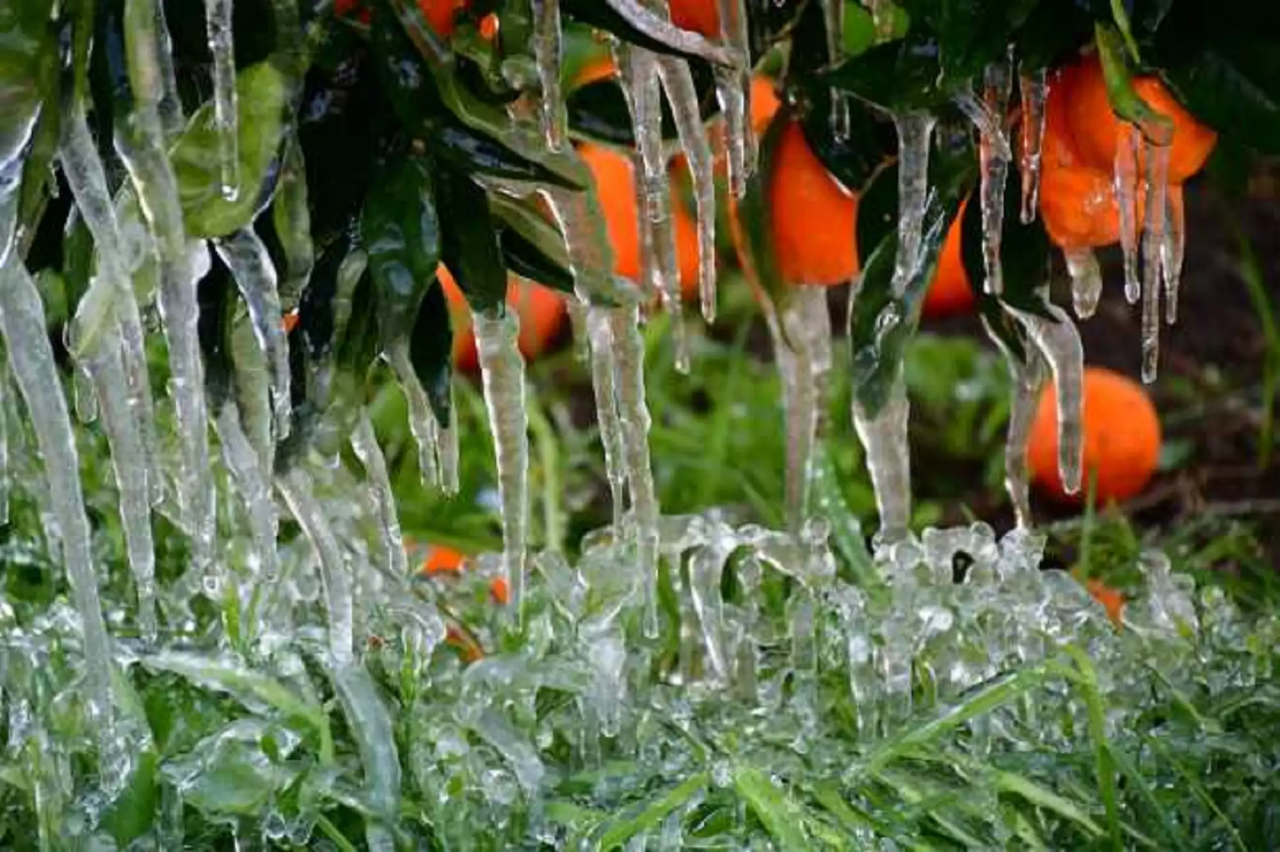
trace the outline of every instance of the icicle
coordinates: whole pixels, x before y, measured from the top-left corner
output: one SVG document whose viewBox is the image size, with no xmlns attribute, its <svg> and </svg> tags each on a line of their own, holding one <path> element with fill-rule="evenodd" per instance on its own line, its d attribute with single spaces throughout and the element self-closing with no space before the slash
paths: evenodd
<svg viewBox="0 0 1280 852">
<path fill-rule="evenodd" d="M 239 421 L 246 436 L 258 455 L 263 476 L 269 479 L 275 460 L 276 443 L 273 438 L 275 417 L 272 407 L 271 375 L 266 354 L 262 348 L 243 301 L 238 301 L 233 307 L 229 347 L 234 378 L 232 385 Z"/>
<path fill-rule="evenodd" d="M 793 291 L 778 317 L 770 319 L 783 387 L 786 424 L 786 513 L 788 530 L 798 532 L 805 518 L 813 459 L 822 411 L 825 406 L 825 375 L 829 369 L 831 328 L 825 288 L 803 287 Z"/>
<path fill-rule="evenodd" d="M 980 193 L 983 237 L 982 242 L 985 275 L 984 292 L 998 295 L 1003 289 L 1000 253 L 1008 166 L 1012 156 L 1005 131 L 1004 123 L 1011 86 L 1010 64 L 992 63 L 984 71 L 979 127 Z"/>
<path fill-rule="evenodd" d="M 559 0 L 533 0 L 534 32 L 534 49 L 541 89 L 541 119 L 548 146 L 555 152 L 564 147 L 566 135 L 566 114 L 560 86 L 562 57 L 561 28 Z"/>
<path fill-rule="evenodd" d="M 1029 529 L 1034 524 L 1030 506 L 1027 453 L 1030 434 L 1045 378 L 1045 363 L 1033 347 L 1027 347 L 1025 362 L 1009 349 L 984 317 L 983 323 L 988 335 L 1004 355 L 1011 379 L 1011 397 L 1010 420 L 1007 434 L 1005 465 L 1005 486 L 1014 508 L 1016 525 L 1021 529 Z"/>
<path fill-rule="evenodd" d="M 613 529 L 620 534 L 625 506 L 624 501 L 624 489 L 627 479 L 624 467 L 624 450 L 615 385 L 612 332 L 609 321 L 609 309 L 594 307 L 586 307 L 591 360 L 591 372 L 598 424 L 606 467 L 606 476 L 611 492 L 613 516 Z"/>
<path fill-rule="evenodd" d="M 178 91 L 172 55 L 172 44 L 165 16 L 163 2 L 156 2 L 155 7 L 155 35 L 160 85 L 162 94 L 158 104 L 159 116 L 167 138 L 172 141 L 182 133 L 187 123 Z"/>
<path fill-rule="evenodd" d="M 155 608 L 155 560 L 150 518 L 150 499 L 145 451 L 135 412 L 130 405 L 131 393 L 123 361 L 122 344 L 116 331 L 112 328 L 99 339 L 97 351 L 85 359 L 84 366 L 91 376 L 101 412 L 102 425 L 108 437 L 119 498 L 119 509 L 138 601 L 138 625 L 144 640 L 153 641 L 156 633 Z"/>
<path fill-rule="evenodd" d="M 833 67 L 839 64 L 843 55 L 842 43 L 844 28 L 844 0 L 819 0 L 824 17 L 828 65 Z M 837 140 L 847 140 L 850 132 L 850 117 L 849 104 L 845 93 L 833 88 L 830 93 L 831 103 L 831 130 Z"/>
<path fill-rule="evenodd" d="M 501 499 L 505 565 L 510 603 L 519 620 L 522 611 L 529 511 L 527 414 L 525 406 L 524 362 L 518 347 L 519 323 L 515 312 L 505 311 L 496 317 L 477 312 L 473 316 L 484 394 L 495 451 Z"/>
<path fill-rule="evenodd" d="M 110 305 L 110 312 L 103 303 L 100 322 L 111 324 L 113 316 L 118 321 L 129 392 L 129 404 L 137 421 L 147 474 L 150 497 L 153 504 L 159 501 L 163 483 L 154 419 L 154 406 L 151 393 L 144 331 L 130 273 L 131 267 L 106 179 L 104 167 L 88 127 L 82 104 L 76 104 L 64 118 L 59 158 L 79 212 L 93 236 L 96 247 L 99 279 L 91 289 L 104 288 L 105 292 L 85 294 L 77 313 L 93 305 L 95 300 Z M 83 341 L 91 349 L 93 341 Z"/>
<path fill-rule="evenodd" d="M 638 326 L 638 310 L 634 307 L 610 310 L 608 320 L 611 334 L 616 393 L 623 450 L 623 467 L 629 486 L 638 568 L 644 583 L 646 611 L 644 626 L 646 635 L 657 636 L 657 560 L 659 508 L 653 480 L 648 442 L 651 421 L 646 402 L 644 376 L 644 345 Z"/>
<path fill-rule="evenodd" d="M 737 62 L 731 67 L 715 67 L 717 95 L 725 121 L 728 175 L 730 190 L 735 198 L 741 198 L 746 189 L 747 180 L 755 170 L 757 151 L 753 128 L 750 119 L 750 51 L 746 0 L 717 0 L 722 43 L 736 54 Z"/>
<path fill-rule="evenodd" d="M 584 364 L 590 363 L 591 354 L 590 349 L 588 321 L 588 308 L 586 302 L 578 298 L 567 298 L 566 303 L 570 321 L 574 357 L 577 362 Z"/>
<path fill-rule="evenodd" d="M 7 358 L 0 352 L 0 526 L 7 526 L 10 519 L 10 499 L 11 477 L 9 461 L 8 415 L 9 377 Z"/>
<path fill-rule="evenodd" d="M 175 402 L 182 453 L 178 492 L 185 526 L 193 541 L 193 557 L 199 567 L 212 563 L 215 528 L 215 491 L 209 463 L 206 408 L 197 330 L 198 312 L 196 292 L 199 257 L 189 255 L 176 181 L 166 153 L 166 144 L 156 107 L 161 98 L 156 41 L 125 27 L 134 109 L 125 122 L 117 122 L 115 144 L 137 192 L 144 216 L 153 235 L 160 260 L 159 309 L 169 348 L 171 394 Z M 146 17 L 155 20 L 155 0 L 138 0 L 145 6 L 149 2 L 152 10 Z"/>
<path fill-rule="evenodd" d="M 672 333 L 676 351 L 676 368 L 683 373 L 689 369 L 688 343 L 682 320 L 681 294 L 668 166 L 662 131 L 662 89 L 658 71 L 659 61 L 653 54 L 639 47 L 618 43 L 615 47 L 615 56 L 624 93 L 632 119 L 636 148 L 633 161 L 637 205 L 642 214 L 639 222 L 642 278 L 659 294 L 672 322 Z"/>
<path fill-rule="evenodd" d="M 361 410 L 351 437 L 351 447 L 365 470 L 379 515 L 381 539 L 386 552 L 387 564 L 396 576 L 407 577 L 409 572 L 391 482 L 384 457 L 367 410 Z"/>
<path fill-rule="evenodd" d="M 1045 107 L 1048 94 L 1047 69 L 1021 74 L 1019 82 L 1021 107 L 1020 162 L 1021 190 L 1021 222 L 1029 224 L 1035 220 L 1038 207 L 1042 146 L 1045 123 Z"/>
<path fill-rule="evenodd" d="M 647 7 L 645 0 L 604 0 L 610 6 L 632 26 L 646 36 L 675 49 L 679 53 L 697 56 L 710 62 L 714 65 L 732 66 L 734 57 L 725 47 L 710 42 L 700 35 L 680 28 L 672 24 L 667 16 Z"/>
<path fill-rule="evenodd" d="M 704 640 L 707 658 L 715 678 L 722 684 L 730 682 L 730 666 L 729 653 L 724 632 L 723 603 L 720 592 L 722 575 L 726 562 L 738 544 L 727 529 L 704 546 L 698 549 L 689 560 L 690 592 L 693 606 Z"/>
<path fill-rule="evenodd" d="M 928 178 L 930 139 L 936 118 L 925 111 L 910 111 L 893 117 L 899 141 L 898 175 L 899 189 L 898 245 L 893 278 L 893 290 L 896 297 L 902 296 L 920 261 L 923 221 L 928 199 Z"/>
<path fill-rule="evenodd" d="M 460 489 L 459 476 L 459 443 L 456 400 L 454 400 L 453 385 L 449 386 L 449 422 L 437 428 L 436 443 L 437 460 L 439 471 L 439 487 L 444 495 L 456 495 Z"/>
<path fill-rule="evenodd" d="M 1143 233 L 1143 255 L 1142 364 L 1142 378 L 1145 383 L 1154 382 L 1158 373 L 1160 318 L 1160 289 L 1164 276 L 1162 270 L 1162 260 L 1166 250 L 1166 230 L 1165 221 L 1168 187 L 1169 146 L 1149 144 L 1146 150 L 1147 179 L 1146 218 Z"/>
<path fill-rule="evenodd" d="M 866 455 L 866 464 L 873 484 L 880 521 L 879 541 L 886 544 L 899 540 L 908 534 L 911 508 L 910 460 L 907 433 L 910 406 L 900 368 L 889 395 L 879 413 L 872 418 L 854 398 L 853 417 L 855 428 Z"/>
<path fill-rule="evenodd" d="M 233 37 L 232 0 L 204 0 L 208 44 L 213 61 L 214 126 L 217 134 L 220 165 L 221 193 L 228 201 L 235 201 L 240 191 L 237 96 L 235 81 L 235 53 Z"/>
<path fill-rule="evenodd" d="M 439 462 L 439 446 L 440 430 L 426 392 L 422 385 L 412 364 L 408 348 L 408 340 L 400 341 L 386 352 L 387 359 L 406 398 L 409 415 L 409 425 L 417 446 L 420 478 L 423 483 L 443 488 Z"/>
<path fill-rule="evenodd" d="M 1113 184 L 1119 211 L 1120 239 L 1122 248 L 1126 298 L 1132 305 L 1140 299 L 1141 285 L 1137 272 L 1138 246 L 1137 195 L 1139 190 L 1138 175 L 1138 152 L 1142 134 L 1136 127 L 1126 122 L 1120 122 L 1113 173 Z"/>
<path fill-rule="evenodd" d="M 215 423 L 223 458 L 229 471 L 237 493 L 243 502 L 253 545 L 258 561 L 258 572 L 264 581 L 272 581 L 278 573 L 278 558 L 276 544 L 278 528 L 277 514 L 268 483 L 264 477 L 259 455 L 243 430 L 235 403 L 228 398 L 218 410 Z"/>
<path fill-rule="evenodd" d="M 13 372 L 28 409 L 44 466 L 56 528 L 83 635 L 88 714 L 99 743 L 99 775 L 106 781 L 127 776 L 129 755 L 124 743 L 117 743 L 113 708 L 111 646 L 103 618 L 91 548 L 90 529 L 82 496 L 76 441 L 52 349 L 45 331 L 47 326 L 40 294 L 24 267 L 12 255 L 0 270 L 0 330 L 3 334 Z"/>
<path fill-rule="evenodd" d="M 267 356 L 271 379 L 271 392 L 277 441 L 287 437 L 291 420 L 291 396 L 288 342 L 281 320 L 283 311 L 278 289 L 277 273 L 264 243 L 251 228 L 246 228 L 213 243 L 220 257 L 231 273 L 245 301 L 257 342 Z"/>
<path fill-rule="evenodd" d="M 293 311 L 297 306 L 302 292 L 310 277 L 315 257 L 312 240 L 305 165 L 301 146 L 295 138 L 286 147 L 272 210 L 273 223 L 285 257 L 286 274 L 282 276 L 278 287 L 282 311 Z"/>
<path fill-rule="evenodd" d="M 277 478 L 277 487 L 314 549 L 320 565 L 320 571 L 328 613 L 331 662 L 336 670 L 352 664 L 353 659 L 353 602 L 346 560 L 320 504 L 313 492 L 311 477 L 300 467 L 295 467 Z"/>
<path fill-rule="evenodd" d="M 1006 305 L 1006 309 L 1021 323 L 1052 369 L 1057 396 L 1060 476 L 1065 491 L 1071 495 L 1080 489 L 1083 446 L 1083 349 L 1079 335 L 1073 323 L 1063 310 L 1045 300 L 1045 305 L 1053 319 L 1047 319 L 1036 313 L 1019 310 Z"/>
<path fill-rule="evenodd" d="M 373 819 L 366 819 L 366 843 L 371 852 L 393 852 L 397 848 L 390 828 L 399 822 L 401 771 L 396 745 L 396 732 L 387 709 L 372 678 L 364 666 L 347 662 L 335 666 L 332 674 L 335 691 L 341 701 L 348 724 L 357 744 L 364 771 L 364 784 Z"/>
<path fill-rule="evenodd" d="M 1074 307 L 1077 316 L 1082 319 L 1087 319 L 1093 316 L 1099 303 L 1103 285 L 1102 274 L 1097 258 L 1093 250 L 1089 248 L 1064 249 L 1064 256 L 1071 281 Z"/>
<path fill-rule="evenodd" d="M 716 203 L 714 166 L 712 153 L 701 117 L 698 96 L 688 63 L 676 57 L 660 56 L 657 61 L 658 72 L 674 115 L 680 139 L 693 181 L 696 199 L 699 260 L 699 288 L 703 316 L 707 323 L 714 323 L 716 311 Z"/>
<path fill-rule="evenodd" d="M 1161 250 L 1162 265 L 1165 286 L 1166 322 L 1170 325 L 1176 324 L 1178 316 L 1178 302 L 1181 272 L 1185 249 L 1185 210 L 1181 187 L 1169 187 L 1168 192 L 1168 202 L 1166 211 L 1165 236 Z"/>
</svg>

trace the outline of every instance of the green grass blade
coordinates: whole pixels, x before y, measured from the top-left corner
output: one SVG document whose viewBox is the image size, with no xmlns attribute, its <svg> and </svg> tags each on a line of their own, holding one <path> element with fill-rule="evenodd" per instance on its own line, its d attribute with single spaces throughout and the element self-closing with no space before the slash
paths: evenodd
<svg viewBox="0 0 1280 852">
<path fill-rule="evenodd" d="M 658 798 L 650 802 L 634 815 L 628 814 L 608 825 L 601 836 L 596 848 L 603 850 L 609 850 L 623 845 L 635 835 L 653 828 L 660 824 L 670 813 L 683 805 L 707 786 L 709 779 L 707 773 L 701 772 L 687 779 Z"/>
<path fill-rule="evenodd" d="M 1079 826 L 1084 832 L 1096 838 L 1105 834 L 1104 830 L 1076 803 L 1022 775 L 1004 771 L 998 771 L 995 776 L 995 784 L 1000 792 L 1015 795 L 1038 807 L 1054 813 L 1060 817 Z"/>
<path fill-rule="evenodd" d="M 1088 732 L 1094 743 L 1096 771 L 1099 792 L 1104 804 L 1112 847 L 1117 850 L 1123 849 L 1114 766 L 1109 741 L 1106 735 L 1106 709 L 1098 685 L 1096 670 L 1091 661 L 1083 651 L 1069 644 L 1065 649 L 1075 661 L 1078 673 L 1074 681 L 1086 706 Z"/>
<path fill-rule="evenodd" d="M 735 789 L 759 818 L 783 852 L 804 852 L 813 848 L 802 826 L 805 821 L 805 813 L 802 807 L 774 784 L 770 778 L 762 772 L 751 767 L 739 766 L 734 770 L 733 777 Z"/>
</svg>

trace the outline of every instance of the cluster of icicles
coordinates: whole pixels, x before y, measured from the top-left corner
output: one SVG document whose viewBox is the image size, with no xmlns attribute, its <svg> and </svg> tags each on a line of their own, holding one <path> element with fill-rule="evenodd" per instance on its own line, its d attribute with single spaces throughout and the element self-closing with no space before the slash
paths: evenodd
<svg viewBox="0 0 1280 852">
<path fill-rule="evenodd" d="M 143 262 L 159 265 L 156 306 L 168 344 L 171 398 L 178 439 L 176 513 L 192 544 L 193 562 L 183 588 L 218 590 L 221 567 L 215 556 L 215 489 L 206 424 L 213 422 L 223 460 L 245 509 L 261 580 L 277 571 L 275 493 L 279 494 L 315 549 L 327 602 L 330 658 L 336 673 L 355 671 L 353 605 L 349 567 L 313 486 L 306 460 L 278 472 L 272 449 L 289 432 L 290 410 L 288 345 L 279 317 L 305 283 L 309 262 L 283 282 L 251 227 L 208 243 L 188 238 L 168 147 L 184 125 L 160 3 L 149 0 L 155 31 L 128 39 L 134 113 L 114 142 L 142 215 L 113 195 L 80 102 L 64 115 L 58 162 L 96 246 L 96 273 L 71 322 L 70 347 L 76 360 L 77 410 L 95 409 L 110 445 L 142 634 L 155 637 L 155 569 L 150 514 L 167 495 L 134 277 Z M 73 429 L 35 284 L 13 245 L 21 155 L 35 119 L 12 151 L 0 151 L 0 316 L 11 372 L 26 401 L 48 477 L 48 516 L 70 578 L 83 627 L 90 704 L 108 745 L 112 740 L 111 655 L 91 552 Z M 590 297 L 612 287 L 613 262 L 594 195 L 540 188 L 559 223 L 578 284 L 574 324 L 586 338 L 617 529 L 629 537 L 654 630 L 659 509 L 651 472 L 638 303 L 601 308 Z M 618 42 L 615 55 L 634 128 L 645 284 L 660 294 L 680 338 L 679 365 L 689 368 L 683 336 L 662 120 L 662 95 L 670 103 L 697 193 L 703 314 L 713 320 L 715 310 L 713 157 L 687 61 Z M 528 495 L 524 365 L 516 347 L 516 317 L 476 316 L 480 366 L 497 456 L 507 574 L 513 612 L 519 613 L 527 557 Z M 748 118 L 747 0 L 718 0 L 722 33 L 718 41 L 681 30 L 670 22 L 665 0 L 606 0 L 646 36 L 712 62 L 723 112 L 730 186 L 740 196 L 754 167 L 755 149 Z M 814 290 L 771 315 L 787 390 L 789 515 L 799 529 L 825 376 L 831 365 L 830 323 Z M 1016 380 L 1008 480 L 1022 520 L 1028 519 L 1022 449 L 1046 362 L 1060 390 L 1063 480 L 1072 488 L 1079 484 L 1081 343 L 1066 314 L 1053 307 L 1056 324 L 1031 313 L 1013 312 L 1037 350 L 1026 367 L 1011 357 Z M 261 391 L 257 402 L 227 398 L 209 413 L 197 331 L 196 285 L 210 268 L 210 246 L 228 267 L 245 301 L 261 357 L 242 380 Z M 875 415 L 855 407 L 853 414 L 877 494 L 885 541 L 905 535 L 910 503 L 906 396 L 900 375 L 886 405 Z M 986 73 L 981 96 L 962 101 L 980 130 L 987 292 L 1000 292 L 999 244 L 1004 179 L 1011 155 L 1002 120 L 1012 83 L 1009 65 Z M 900 296 L 920 265 L 932 116 L 911 112 L 894 116 L 899 133 L 900 216 L 894 290 Z M 206 0 L 222 195 L 229 200 L 252 188 L 240 187 L 231 0 Z M 457 487 L 457 440 L 454 424 L 436 424 L 402 342 L 384 352 L 407 395 L 423 471 L 445 488 Z M 572 154 L 560 90 L 561 25 L 557 0 L 535 0 L 537 61 L 542 92 L 541 131 L 552 148 Z M 350 439 L 378 505 L 386 550 L 396 571 L 407 569 L 387 469 L 366 412 L 356 412 Z M 1023 79 L 1024 216 L 1034 211 L 1045 80 L 1036 74 Z M 1160 268 L 1175 283 L 1178 258 L 1165 251 L 1159 203 L 1147 203 L 1147 269 L 1142 285 L 1149 300 Z M 363 726 L 386 722 L 366 677 L 340 676 Z M 286 250 L 305 260 L 312 256 L 304 202 L 284 215 Z M 287 142 L 277 203 L 289 205 L 289 181 L 305 181 L 300 148 Z M 1131 258 L 1133 173 L 1126 158 L 1116 171 Z M 1080 274 L 1078 304 L 1096 303 L 1096 276 Z M 831 33 L 841 33 L 842 2 L 823 0 Z M 1160 156 L 1150 156 L 1149 194 L 1161 197 Z M 351 283 L 363 266 L 357 253 L 338 275 Z M 495 185 L 494 190 L 527 194 L 529 187 Z M 834 130 L 848 132 L 837 108 Z M 834 62 L 841 48 L 834 37 L 829 44 Z"/>
</svg>

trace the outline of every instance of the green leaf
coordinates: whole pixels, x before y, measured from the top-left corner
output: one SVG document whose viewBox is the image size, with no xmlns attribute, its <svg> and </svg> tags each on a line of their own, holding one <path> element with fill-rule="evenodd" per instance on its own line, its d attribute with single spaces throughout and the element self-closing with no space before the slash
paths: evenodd
<svg viewBox="0 0 1280 852">
<path fill-rule="evenodd" d="M 419 307 L 410 343 L 410 359 L 418 378 L 426 392 L 436 419 L 441 423 L 449 423 L 452 400 L 450 392 L 452 372 L 451 360 L 453 339 L 449 308 L 442 286 L 429 287 Z"/>
<path fill-rule="evenodd" d="M 119 848 L 128 848 L 131 843 L 149 830 L 158 807 L 159 791 L 157 783 L 157 758 L 154 751 L 148 748 L 143 750 L 138 758 L 126 787 L 103 816 L 103 824 L 115 840 Z"/>
<path fill-rule="evenodd" d="M 936 109 L 948 103 L 955 92 L 939 85 L 940 64 L 937 44 L 910 33 L 902 40 L 880 44 L 855 57 L 849 58 L 823 77 L 827 84 L 853 95 L 870 104 L 890 112 L 912 109 Z"/>
<path fill-rule="evenodd" d="M 620 847 L 637 834 L 655 828 L 672 812 L 683 805 L 706 787 L 709 781 L 707 773 L 698 773 L 670 789 L 658 798 L 643 804 L 638 811 L 628 810 L 601 826 L 598 832 L 599 839 L 594 848 L 610 850 Z"/>
<path fill-rule="evenodd" d="M 218 147 L 212 103 L 205 103 L 192 117 L 171 153 L 188 235 L 200 237 L 218 237 L 227 235 L 249 224 L 268 199 L 273 162 L 277 157 L 284 132 L 288 92 L 285 76 L 268 61 L 241 70 L 237 75 L 239 168 L 241 185 L 236 200 L 225 199 L 220 190 Z"/>
<path fill-rule="evenodd" d="M 1000 252 L 1003 288 L 998 300 L 1021 310 L 1031 312 L 1048 319 L 1054 319 L 1045 306 L 1042 289 L 1048 278 L 1051 245 L 1042 222 L 1022 223 L 1020 216 L 1020 197 L 1016 172 L 1011 169 L 1006 182 Z M 981 203 L 974 197 L 966 206 L 961 226 L 961 255 L 966 276 L 973 291 L 980 299 L 984 294 L 985 263 L 983 256 L 983 237 Z"/>
<path fill-rule="evenodd" d="M 859 196 L 894 151 L 895 133 L 891 124 L 875 114 L 867 104 L 855 99 L 847 99 L 850 122 L 850 133 L 842 139 L 832 131 L 832 100 L 830 87 L 824 84 L 814 84 L 806 89 L 806 98 L 810 106 L 801 119 L 806 141 L 828 171 L 845 187 Z"/>
<path fill-rule="evenodd" d="M 402 157 L 381 168 L 367 197 L 360 224 L 362 238 L 368 257 L 368 267 L 376 295 L 382 347 L 385 352 L 409 335 L 415 325 L 423 295 L 434 284 L 441 252 L 440 227 L 433 195 L 433 180 L 426 162 L 420 158 Z"/>
<path fill-rule="evenodd" d="M 735 789 L 760 820 L 783 852 L 800 852 L 811 849 L 812 845 L 802 826 L 807 821 L 804 808 L 776 785 L 769 777 L 759 770 L 749 766 L 739 766 L 734 769 L 733 780 Z"/>
<path fill-rule="evenodd" d="M 439 211 L 443 225 L 442 254 L 445 265 L 453 274 L 472 309 L 484 313 L 500 313 L 504 311 L 507 288 L 507 275 L 502 258 L 502 253 L 486 193 L 467 176 L 447 168 L 437 172 Z"/>
<path fill-rule="evenodd" d="M 791 119 L 789 107 L 783 106 L 774 117 L 759 142 L 757 169 L 748 180 L 745 193 L 739 203 L 738 214 L 744 244 L 743 265 L 749 281 L 762 290 L 764 295 L 776 304 L 782 304 L 787 297 L 787 287 L 778 268 L 772 234 L 771 219 L 773 209 L 770 203 L 769 192 L 776 168 L 775 153 L 782 135 Z"/>
<path fill-rule="evenodd" d="M 499 220 L 500 238 L 507 266 L 517 274 L 541 284 L 569 293 L 574 292 L 574 279 L 564 238 L 560 231 L 531 204 L 502 195 L 490 196 L 490 207 L 494 217 Z"/>
<path fill-rule="evenodd" d="M 1095 39 L 1106 85 L 1108 99 L 1116 116 L 1137 126 L 1148 141 L 1154 144 L 1167 145 L 1171 141 L 1174 128 L 1170 118 L 1154 110 L 1134 89 L 1122 35 L 1114 26 L 1097 24 L 1095 28 Z"/>
</svg>

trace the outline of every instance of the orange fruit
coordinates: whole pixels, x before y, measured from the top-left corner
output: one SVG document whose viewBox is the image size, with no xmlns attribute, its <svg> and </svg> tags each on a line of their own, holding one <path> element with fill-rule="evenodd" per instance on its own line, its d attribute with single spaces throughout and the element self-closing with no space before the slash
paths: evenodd
<svg viewBox="0 0 1280 852">
<path fill-rule="evenodd" d="M 455 16 L 457 12 L 466 8 L 470 0 L 418 0 L 418 7 L 435 33 L 442 38 L 451 38 L 456 28 Z M 340 17 L 355 12 L 362 22 L 369 23 L 370 11 L 361 0 L 335 0 L 334 9 L 335 14 Z"/>
<path fill-rule="evenodd" d="M 967 198 L 961 205 L 949 229 L 941 251 L 935 276 L 926 295 L 922 310 L 924 316 L 936 318 L 969 311 L 975 305 L 976 299 L 964 267 L 962 253 L 962 224 L 968 202 Z"/>
<path fill-rule="evenodd" d="M 593 143 L 584 142 L 579 145 L 579 152 L 592 174 L 615 258 L 615 273 L 636 282 L 640 280 L 641 267 L 639 225 L 634 172 L 631 160 L 614 149 Z M 696 222 L 676 192 L 672 193 L 672 210 L 681 290 L 685 300 L 697 297 L 699 260 Z"/>
<path fill-rule="evenodd" d="M 859 270 L 856 236 L 857 201 L 855 196 L 836 181 L 810 147 L 799 122 L 792 122 L 783 129 L 774 153 L 773 171 L 770 177 L 768 193 L 774 250 L 780 275 L 788 284 L 829 286 L 843 284 L 853 279 Z"/>
<path fill-rule="evenodd" d="M 1090 367 L 1085 370 L 1083 386 L 1083 465 L 1085 487 L 1075 495 L 1068 495 L 1063 488 L 1058 468 L 1058 435 L 1056 391 L 1051 383 L 1043 393 L 1033 422 L 1028 447 L 1028 465 L 1033 482 L 1042 493 L 1054 499 L 1075 503 L 1084 501 L 1090 479 L 1096 477 L 1095 493 L 1099 503 L 1123 502 L 1137 495 L 1146 487 L 1157 467 L 1162 441 L 1160 422 L 1154 405 L 1144 388 L 1127 377 L 1103 368 Z"/>
<path fill-rule="evenodd" d="M 1109 586 L 1100 580 L 1096 579 L 1089 579 L 1086 584 L 1086 588 L 1092 597 L 1103 606 L 1113 624 L 1118 628 L 1122 626 L 1125 601 L 1123 593 Z"/>
<path fill-rule="evenodd" d="M 763 75 L 757 75 L 751 78 L 750 93 L 750 106 L 752 127 L 757 136 L 764 133 L 773 117 L 781 106 L 781 101 L 777 93 L 775 81 Z"/>
<path fill-rule="evenodd" d="M 718 11 L 715 0 L 671 0 L 670 9 L 672 23 L 684 29 L 693 31 L 709 38 L 718 38 L 720 34 Z"/>
<path fill-rule="evenodd" d="M 602 81 L 612 79 L 616 74 L 616 68 L 612 58 L 605 56 L 585 66 L 579 73 L 574 81 L 574 88 L 584 87 Z"/>
<path fill-rule="evenodd" d="M 290 335 L 297 325 L 299 321 L 299 313 L 296 309 L 283 315 L 282 320 L 282 324 L 285 335 Z"/>
<path fill-rule="evenodd" d="M 455 573 L 460 570 L 465 560 L 465 555 L 451 548 L 437 545 L 430 545 L 426 556 L 421 567 L 421 572 L 427 575 L 433 575 L 443 573 Z"/>
<path fill-rule="evenodd" d="M 517 312 L 520 321 L 519 348 L 526 360 L 533 360 L 547 348 L 562 326 L 566 312 L 563 298 L 556 291 L 539 284 L 518 279 L 513 276 L 509 282 L 507 300 L 508 306 Z M 452 357 L 454 369 L 463 373 L 476 373 L 479 368 L 478 353 L 472 327 L 472 317 L 464 295 L 447 269 L 442 264 L 438 269 L 438 276 L 449 303 L 454 337 Z"/>
<path fill-rule="evenodd" d="M 1059 78 L 1070 94 L 1065 100 L 1067 118 L 1080 155 L 1087 164 L 1111 174 L 1123 121 L 1112 112 L 1099 57 L 1090 55 L 1063 69 Z M 1174 129 L 1169 160 L 1169 182 L 1176 184 L 1182 183 L 1201 169 L 1216 144 L 1216 133 L 1198 121 L 1178 103 L 1157 77 L 1138 77 L 1133 80 L 1135 90 L 1153 109 L 1171 119 Z"/>
</svg>

